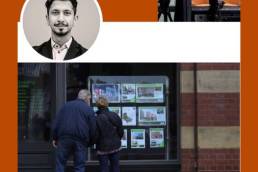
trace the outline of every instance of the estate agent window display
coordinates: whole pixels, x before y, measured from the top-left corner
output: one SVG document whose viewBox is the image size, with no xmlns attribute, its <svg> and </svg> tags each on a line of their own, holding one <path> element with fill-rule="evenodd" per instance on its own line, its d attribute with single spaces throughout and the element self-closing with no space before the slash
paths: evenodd
<svg viewBox="0 0 258 172">
<path fill-rule="evenodd" d="M 167 109 L 167 102 L 165 92 L 167 85 L 166 85 L 168 77 L 162 76 L 156 76 L 157 80 L 153 79 L 154 76 L 143 76 L 145 77 L 136 76 L 132 77 L 128 76 L 89 76 L 89 85 L 92 95 L 92 103 L 95 111 L 97 110 L 96 105 L 96 101 L 99 96 L 105 96 L 109 101 L 110 105 L 109 110 L 117 113 L 122 120 L 124 131 L 124 135 L 121 140 L 122 144 L 121 159 L 132 160 L 155 159 L 166 160 L 169 156 L 167 151 L 169 143 L 167 139 L 169 136 L 169 132 L 167 127 L 168 123 L 168 117 L 169 113 Z M 92 160 L 97 159 L 94 156 L 94 151 L 92 151 Z M 108 80 L 112 77 L 112 81 Z"/>
</svg>

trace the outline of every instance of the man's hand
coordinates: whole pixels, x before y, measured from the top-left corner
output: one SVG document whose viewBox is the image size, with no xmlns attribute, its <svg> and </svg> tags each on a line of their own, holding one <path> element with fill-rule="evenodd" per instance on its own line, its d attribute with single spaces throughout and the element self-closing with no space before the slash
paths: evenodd
<svg viewBox="0 0 258 172">
<path fill-rule="evenodd" d="M 58 141 L 54 140 L 52 142 L 53 147 L 56 148 L 57 148 L 57 142 Z"/>
</svg>

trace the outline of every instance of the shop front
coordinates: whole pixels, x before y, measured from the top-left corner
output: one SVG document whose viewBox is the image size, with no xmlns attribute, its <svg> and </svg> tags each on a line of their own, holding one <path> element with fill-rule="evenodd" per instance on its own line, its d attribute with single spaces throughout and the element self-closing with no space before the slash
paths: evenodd
<svg viewBox="0 0 258 172">
<path fill-rule="evenodd" d="M 83 88 L 89 89 L 92 94 L 91 106 L 96 110 L 95 101 L 98 96 L 102 95 L 108 98 L 110 105 L 110 110 L 116 112 L 121 118 L 123 122 L 124 136 L 121 141 L 122 143 L 122 149 L 120 154 L 121 166 L 122 171 L 176 171 L 180 171 L 180 147 L 179 98 L 180 89 L 179 66 L 176 64 L 128 63 L 78 63 L 62 64 L 24 63 L 18 65 L 19 72 L 18 91 L 18 115 L 19 119 L 18 123 L 19 147 L 19 171 L 31 171 L 35 172 L 48 171 L 54 171 L 54 160 L 55 153 L 54 149 L 51 145 L 51 124 L 59 108 L 67 101 L 75 99 L 79 90 Z M 88 150 L 88 160 L 86 164 L 88 171 L 96 171 L 99 167 L 94 146 Z M 72 157 L 67 164 L 67 170 L 72 172 L 73 162 Z"/>
</svg>

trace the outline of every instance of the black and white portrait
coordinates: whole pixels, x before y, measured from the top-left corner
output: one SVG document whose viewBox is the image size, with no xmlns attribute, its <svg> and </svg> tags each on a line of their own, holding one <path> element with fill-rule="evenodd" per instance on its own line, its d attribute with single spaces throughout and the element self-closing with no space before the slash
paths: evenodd
<svg viewBox="0 0 258 172">
<path fill-rule="evenodd" d="M 100 23 L 100 15 L 98 10 L 97 5 L 95 0 L 29 0 L 26 5 L 23 15 L 23 29 L 26 37 L 28 41 L 34 50 L 41 55 L 47 58 L 52 59 L 55 61 L 64 61 L 76 58 L 84 54 L 91 46 L 95 40 L 99 31 Z"/>
</svg>

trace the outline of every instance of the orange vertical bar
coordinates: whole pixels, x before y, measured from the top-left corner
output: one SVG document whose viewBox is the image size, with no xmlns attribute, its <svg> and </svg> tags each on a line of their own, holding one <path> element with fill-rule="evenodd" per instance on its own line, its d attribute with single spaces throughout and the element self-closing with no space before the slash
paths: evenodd
<svg viewBox="0 0 258 172">
<path fill-rule="evenodd" d="M 258 107 L 257 109 L 258 101 L 258 82 L 257 77 L 258 53 L 257 49 L 258 45 L 258 37 L 257 12 L 257 8 L 258 4 L 257 1 L 247 1 L 243 0 L 245 1 L 241 1 L 241 172 L 253 172 L 258 171 L 257 158 L 258 160 L 258 139 L 257 135 L 258 123 Z"/>
<path fill-rule="evenodd" d="M 1 27 L 1 39 L 0 43 L 1 51 L 1 68 L 0 66 L 1 82 L 0 86 L 1 94 L 0 104 L 1 106 L 1 118 L 0 123 L 1 139 L 0 143 L 1 153 L 0 159 L 1 165 L 1 171 L 6 171 L 13 172 L 18 171 L 18 166 L 17 133 L 18 128 L 17 117 L 17 67 L 17 22 L 19 18 L 21 8 L 24 2 L 23 0 L 14 0 L 10 1 L 1 1 L 1 14 L 2 18 Z"/>
</svg>

